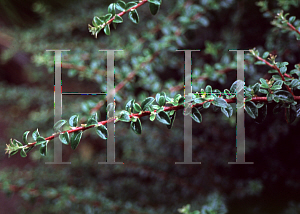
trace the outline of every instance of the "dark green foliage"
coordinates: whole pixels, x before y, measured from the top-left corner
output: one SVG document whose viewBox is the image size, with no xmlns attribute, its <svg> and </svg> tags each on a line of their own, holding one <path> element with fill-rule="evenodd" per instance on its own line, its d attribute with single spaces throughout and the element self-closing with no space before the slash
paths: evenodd
<svg viewBox="0 0 300 214">
<path fill-rule="evenodd" d="M 13 192 L 10 185 L 24 188 L 17 192 L 24 201 L 17 206 L 17 213 L 186 213 L 194 214 L 212 213 L 298 213 L 300 200 L 298 196 L 299 188 L 297 184 L 299 175 L 298 164 L 299 100 L 293 97 L 300 95 L 300 55 L 297 41 L 300 37 L 296 31 L 289 28 L 288 21 L 299 31 L 300 23 L 296 16 L 299 9 L 299 1 L 239 1 L 233 0 L 219 1 L 213 0 L 171 1 L 149 0 L 146 4 L 134 9 L 141 2 L 135 1 L 98 1 L 71 2 L 63 11 L 43 1 L 36 2 L 34 8 L 40 20 L 29 29 L 10 26 L 4 28 L 0 36 L 2 46 L 2 34 L 9 34 L 14 40 L 6 51 L 1 49 L 1 64 L 8 62 L 19 50 L 32 56 L 26 71 L 20 71 L 17 78 L 23 74 L 28 77 L 24 85 L 9 84 L 9 70 L 3 69 L 7 82 L 0 82 L 1 128 L 2 149 L 9 136 L 22 137 L 24 143 L 11 139 L 7 147 L 10 159 L 2 154 L 3 162 L 16 161 L 19 165 L 30 160 L 35 166 L 3 169 L 0 174 L 1 190 L 8 194 Z M 62 54 L 62 84 L 63 92 L 97 93 L 106 91 L 106 53 L 98 49 L 123 49 L 115 54 L 115 105 L 105 103 L 106 96 L 63 95 L 63 119 L 53 126 L 53 53 L 44 51 L 57 48 L 71 50 Z M 235 160 L 236 144 L 236 108 L 245 108 L 246 160 L 255 161 L 253 166 L 230 166 L 227 162 Z M 189 105 L 191 111 L 185 113 L 197 123 L 193 123 L 193 161 L 201 161 L 202 165 L 175 165 L 174 162 L 182 161 L 184 128 L 183 115 L 185 105 Z M 185 68 L 183 54 L 175 50 L 202 50 L 192 54 L 192 93 L 190 103 L 185 103 L 184 86 L 184 72 Z M 71 161 L 72 165 L 57 167 L 43 164 L 53 161 L 53 140 L 45 140 L 53 136 L 58 137 L 63 144 L 63 161 Z M 124 165 L 98 165 L 98 161 L 105 161 L 107 157 L 105 142 L 109 134 L 115 137 L 116 161 L 123 161 Z M 236 80 L 236 53 L 227 50 L 250 49 L 250 54 L 245 53 L 245 81 Z M 106 117 L 107 113 L 114 111 L 115 133 L 108 133 L 107 128 L 101 122 L 111 118 Z M 87 32 L 86 23 L 91 22 L 88 29 L 96 39 Z M 34 131 L 28 138 L 28 131 L 21 135 L 25 130 Z M 244 96 L 236 97 L 243 90 Z M 278 71 L 284 76 L 284 81 Z"/>
</svg>

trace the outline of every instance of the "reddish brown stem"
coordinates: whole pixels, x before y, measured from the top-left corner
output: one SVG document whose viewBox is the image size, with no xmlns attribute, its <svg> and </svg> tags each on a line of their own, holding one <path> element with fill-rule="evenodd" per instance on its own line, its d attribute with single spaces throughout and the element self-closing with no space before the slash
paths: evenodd
<svg viewBox="0 0 300 214">
<path fill-rule="evenodd" d="M 266 60 L 258 56 L 255 56 L 258 60 L 262 61 L 270 67 L 278 71 L 279 74 L 282 80 L 285 81 L 285 79 L 281 72 L 280 73 L 280 69 L 275 65 L 273 65 Z M 289 86 L 285 85 L 288 91 L 293 95 L 294 95 Z"/>
<path fill-rule="evenodd" d="M 120 16 L 120 17 L 129 12 L 132 10 L 136 9 L 141 6 L 147 2 L 149 1 L 147 0 L 143 0 L 143 1 L 139 3 L 135 6 L 129 9 L 118 14 L 116 15 Z M 109 24 L 116 18 L 114 17 L 110 19 L 106 24 Z"/>
<path fill-rule="evenodd" d="M 51 140 L 59 136 L 59 134 L 67 132 L 70 133 L 78 131 L 83 131 L 87 129 L 93 128 L 96 125 L 90 125 L 92 126 L 84 127 L 79 127 L 59 133 L 57 133 L 49 137 L 45 138 L 47 140 Z M 143 114 L 135 113 L 130 114 L 130 118 L 135 117 L 140 118 L 144 116 L 150 115 L 152 113 L 149 111 L 143 111 Z M 164 107 L 164 111 L 170 111 L 174 110 L 176 111 L 180 109 L 184 109 L 184 105 L 181 105 L 177 106 L 172 106 Z M 267 97 L 253 97 L 251 101 L 256 102 L 267 102 Z M 112 117 L 111 119 L 99 122 L 98 121 L 98 125 L 104 125 L 107 123 L 113 122 L 114 120 Z M 228 103 L 236 103 L 236 98 L 231 98 L 233 99 L 226 99 L 224 100 Z M 191 107 L 199 107 L 203 105 L 205 103 L 203 102 L 204 103 L 195 104 Z M 35 145 L 37 143 L 35 142 L 27 144 L 27 147 L 31 147 Z M 300 96 L 294 96 L 294 100 L 300 100 Z M 210 101 L 214 101 L 212 100 L 207 100 L 206 102 Z"/>
<path fill-rule="evenodd" d="M 300 35 L 300 31 L 297 30 L 291 23 L 287 22 L 288 26 L 294 31 Z"/>
</svg>

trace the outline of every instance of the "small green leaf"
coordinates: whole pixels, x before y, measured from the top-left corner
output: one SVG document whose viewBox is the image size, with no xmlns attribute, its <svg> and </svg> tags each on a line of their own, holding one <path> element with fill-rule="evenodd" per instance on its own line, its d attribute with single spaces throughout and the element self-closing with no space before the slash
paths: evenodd
<svg viewBox="0 0 300 214">
<path fill-rule="evenodd" d="M 152 103 L 153 103 L 155 99 L 153 97 L 150 97 L 146 98 L 146 99 L 142 101 L 141 106 L 141 108 L 144 112 L 148 106 L 152 105 Z"/>
<path fill-rule="evenodd" d="M 27 155 L 24 148 L 23 147 L 20 151 L 21 158 L 22 157 L 26 157 Z"/>
<path fill-rule="evenodd" d="M 259 92 L 264 94 L 268 94 L 268 91 L 264 89 L 259 89 Z"/>
<path fill-rule="evenodd" d="M 280 68 L 280 72 L 283 74 L 285 74 L 287 70 L 287 67 L 285 66 Z"/>
<path fill-rule="evenodd" d="M 131 122 L 131 127 L 133 131 L 137 134 L 141 134 L 142 130 L 142 128 L 141 123 L 139 118 L 137 118 L 136 122 L 131 121 L 133 122 Z"/>
<path fill-rule="evenodd" d="M 137 103 L 134 103 L 134 107 L 133 105 L 135 111 L 137 112 L 141 112 L 142 110 L 141 106 Z"/>
<path fill-rule="evenodd" d="M 291 82 L 290 87 L 293 88 L 299 85 L 299 80 L 297 79 L 293 79 Z"/>
<path fill-rule="evenodd" d="M 289 19 L 289 23 L 291 23 L 291 24 L 295 21 L 296 17 L 295 16 L 291 16 Z"/>
<path fill-rule="evenodd" d="M 98 27 L 104 24 L 105 22 L 102 20 L 97 16 L 96 15 L 93 19 L 92 23 L 94 27 Z"/>
<path fill-rule="evenodd" d="M 221 110 L 224 115 L 229 118 L 230 117 L 231 117 L 233 113 L 233 109 L 229 103 L 226 108 L 222 107 Z"/>
<path fill-rule="evenodd" d="M 76 149 L 79 144 L 80 141 L 83 133 L 82 131 L 76 131 L 78 132 L 73 132 L 71 136 L 70 143 L 71 143 L 71 147 L 74 151 Z"/>
<path fill-rule="evenodd" d="M 161 0 L 148 0 L 149 3 L 152 3 L 156 5 L 161 5 Z"/>
<path fill-rule="evenodd" d="M 132 99 L 128 101 L 125 106 L 125 110 L 129 112 L 130 114 L 133 110 L 133 105 L 135 100 L 133 99 Z"/>
<path fill-rule="evenodd" d="M 225 100 L 222 98 L 215 98 L 212 102 L 213 105 L 223 108 L 226 108 L 227 106 L 227 104 L 226 100 Z"/>
<path fill-rule="evenodd" d="M 42 156 L 46 156 L 47 154 L 47 143 L 43 143 L 42 145 L 41 143 L 40 150 L 39 148 L 40 153 Z"/>
<path fill-rule="evenodd" d="M 197 98 L 193 101 L 196 103 L 201 103 L 205 102 L 205 99 L 203 98 Z"/>
<path fill-rule="evenodd" d="M 167 125 L 170 125 L 171 121 L 167 113 L 163 111 L 159 112 L 156 116 L 156 119 L 160 122 Z"/>
<path fill-rule="evenodd" d="M 106 24 L 104 28 L 104 32 L 106 35 L 110 35 L 110 25 L 108 24 L 107 25 Z"/>
<path fill-rule="evenodd" d="M 129 12 L 128 16 L 129 18 L 133 23 L 138 24 L 139 20 L 139 18 L 138 14 L 136 10 L 133 10 Z"/>
<path fill-rule="evenodd" d="M 53 128 L 55 132 L 59 132 L 61 127 L 68 122 L 65 120 L 60 120 L 58 121 L 54 124 Z"/>
<path fill-rule="evenodd" d="M 116 14 L 116 4 L 115 3 L 111 3 L 108 7 L 108 13 L 112 13 L 110 14 L 114 15 Z"/>
<path fill-rule="evenodd" d="M 108 135 L 108 133 L 107 128 L 103 125 L 98 126 L 100 127 L 96 127 L 96 132 L 99 136 L 100 137 L 103 139 L 107 139 Z"/>
<path fill-rule="evenodd" d="M 184 97 L 180 97 L 180 99 L 178 101 L 178 105 L 183 105 L 185 101 L 185 98 Z"/>
<path fill-rule="evenodd" d="M 113 23 L 122 23 L 123 21 L 122 17 L 121 17 L 117 15 L 116 14 L 114 21 L 113 19 Z"/>
<path fill-rule="evenodd" d="M 40 136 L 39 131 L 38 133 L 38 129 L 36 130 L 32 133 L 32 138 L 36 141 L 38 136 Z"/>
<path fill-rule="evenodd" d="M 149 117 L 150 121 L 154 121 L 156 116 L 156 114 L 150 114 L 150 119 Z"/>
<path fill-rule="evenodd" d="M 25 133 L 24 131 L 23 137 L 24 138 L 22 138 L 24 143 L 27 144 L 28 144 L 28 142 L 27 138 L 30 131 L 26 131 Z"/>
<path fill-rule="evenodd" d="M 174 123 L 176 115 L 176 112 L 172 113 L 174 114 L 170 114 L 170 118 L 171 122 L 169 126 L 168 124 L 167 127 L 169 129 L 171 129 Z"/>
<path fill-rule="evenodd" d="M 253 86 L 253 90 L 254 94 L 257 94 L 259 90 L 260 86 L 259 83 L 257 83 Z"/>
<path fill-rule="evenodd" d="M 207 94 L 211 94 L 212 92 L 212 87 L 209 85 L 207 85 L 205 89 L 205 91 Z"/>
<path fill-rule="evenodd" d="M 36 145 L 38 145 L 46 142 L 46 139 L 44 137 L 40 136 L 38 136 L 36 140 Z"/>
<path fill-rule="evenodd" d="M 23 146 L 23 144 L 17 140 L 15 138 L 13 141 L 14 144 L 19 146 Z"/>
<path fill-rule="evenodd" d="M 197 108 L 192 108 L 192 111 L 191 116 L 194 121 L 198 123 L 201 123 L 202 121 L 202 116 L 200 112 L 199 112 Z"/>
<path fill-rule="evenodd" d="M 269 87 L 269 86 L 265 79 L 261 78 L 260 77 L 261 87 L 264 88 L 268 89 Z"/>
<path fill-rule="evenodd" d="M 123 122 L 130 122 L 130 116 L 128 115 L 130 115 L 128 111 L 123 110 L 123 111 L 120 112 L 120 115 L 118 119 Z"/>
<path fill-rule="evenodd" d="M 263 61 L 257 61 L 253 64 L 258 65 L 265 65 L 265 62 Z"/>
<path fill-rule="evenodd" d="M 274 94 L 279 99 L 283 101 L 291 103 L 294 102 L 294 98 L 292 94 L 291 94 L 287 91 L 281 90 L 277 90 L 279 91 L 275 91 Z"/>
<path fill-rule="evenodd" d="M 87 122 L 86 127 L 93 125 L 97 125 L 98 124 L 97 120 L 96 120 L 93 118 L 89 118 Z"/>
<path fill-rule="evenodd" d="M 30 152 L 33 148 L 33 146 L 30 147 L 25 149 L 26 154 Z"/>
<path fill-rule="evenodd" d="M 266 59 L 269 55 L 269 52 L 265 51 L 267 52 L 263 52 L 265 53 L 262 55 L 262 58 Z"/>
<path fill-rule="evenodd" d="M 242 90 L 244 89 L 244 82 L 242 80 L 238 80 L 234 82 L 231 87 L 230 90 L 231 93 L 238 93 Z"/>
<path fill-rule="evenodd" d="M 111 19 L 112 15 L 113 14 L 110 13 L 106 14 L 103 18 L 103 19 L 105 23 L 109 21 Z"/>
<path fill-rule="evenodd" d="M 207 109 L 208 108 L 210 107 L 211 103 L 212 102 L 206 102 L 203 104 L 203 108 Z"/>
<path fill-rule="evenodd" d="M 267 105 L 264 105 L 259 108 L 258 109 L 258 115 L 256 119 L 254 121 L 257 123 L 262 123 L 265 119 L 267 115 Z"/>
<path fill-rule="evenodd" d="M 157 93 L 155 98 L 157 103 L 160 105 L 158 106 L 164 106 L 166 102 L 166 95 L 163 91 L 162 93 Z"/>
<path fill-rule="evenodd" d="M 69 133 L 67 132 L 63 133 L 62 132 L 59 136 L 59 139 L 63 144 L 68 145 L 70 141 Z"/>
<path fill-rule="evenodd" d="M 270 102 L 274 99 L 274 94 L 269 93 L 268 95 L 267 93 L 267 101 Z"/>
<path fill-rule="evenodd" d="M 249 116 L 254 119 L 258 116 L 258 110 L 255 104 L 253 103 L 255 102 L 250 101 L 248 102 L 246 102 L 245 105 L 245 109 Z"/>
<path fill-rule="evenodd" d="M 78 117 L 80 116 L 76 115 L 74 115 L 70 117 L 69 122 L 70 126 L 72 127 L 76 127 L 78 123 Z"/>
<path fill-rule="evenodd" d="M 128 10 L 133 7 L 137 5 L 137 3 L 135 2 L 128 2 L 126 5 L 126 10 Z"/>
<path fill-rule="evenodd" d="M 152 15 L 156 15 L 160 7 L 160 6 L 153 3 L 150 3 L 149 5 L 150 11 Z"/>
<path fill-rule="evenodd" d="M 116 9 L 121 10 L 119 11 L 124 11 L 126 8 L 126 3 L 123 1 L 119 0 L 116 4 Z"/>
</svg>

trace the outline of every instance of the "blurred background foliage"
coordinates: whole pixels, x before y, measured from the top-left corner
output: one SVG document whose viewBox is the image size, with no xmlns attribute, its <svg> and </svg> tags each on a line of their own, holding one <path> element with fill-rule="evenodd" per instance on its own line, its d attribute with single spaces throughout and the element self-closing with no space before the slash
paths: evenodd
<svg viewBox="0 0 300 214">
<path fill-rule="evenodd" d="M 1 115 L 0 126 L 0 182 L 1 188 L 0 201 L 1 213 L 190 213 L 189 208 L 205 213 L 230 213 L 234 214 L 271 213 L 300 213 L 299 118 L 291 125 L 285 123 L 283 114 L 272 115 L 272 105 L 268 105 L 268 117 L 262 124 L 256 124 L 249 116 L 245 115 L 246 139 L 246 161 L 253 161 L 255 165 L 228 165 L 235 160 L 235 126 L 236 122 L 235 113 L 228 119 L 221 113 L 210 109 L 203 112 L 203 121 L 200 125 L 193 122 L 193 161 L 201 161 L 202 165 L 174 165 L 183 160 L 183 111 L 178 112 L 173 128 L 169 130 L 162 124 L 142 117 L 143 130 L 141 135 L 134 134 L 127 123 L 117 123 L 115 127 L 116 161 L 125 165 L 97 165 L 99 161 L 106 161 L 106 142 L 91 131 L 84 132 L 82 141 L 75 152 L 68 146 L 63 146 L 63 161 L 71 161 L 72 165 L 45 165 L 45 162 L 53 161 L 53 146 L 48 146 L 48 156 L 42 158 L 36 148 L 24 159 L 18 154 L 8 159 L 4 154 L 5 144 L 12 138 L 20 139 L 26 130 L 34 131 L 38 127 L 42 136 L 47 137 L 53 134 L 53 111 L 54 54 L 46 49 L 71 49 L 63 53 L 62 70 L 62 92 L 76 92 L 97 93 L 106 91 L 106 54 L 99 49 L 113 49 L 124 50 L 115 53 L 115 85 L 126 83 L 116 94 L 116 111 L 122 110 L 129 99 L 134 99 L 138 102 L 161 91 L 170 96 L 183 92 L 184 64 L 184 53 L 175 51 L 181 49 L 202 50 L 192 53 L 192 69 L 193 93 L 208 85 L 223 90 L 230 87 L 236 79 L 236 53 L 228 50 L 256 48 L 278 55 L 277 61 L 289 61 L 288 69 L 293 69 L 295 64 L 300 63 L 299 42 L 292 33 L 282 33 L 280 29 L 271 25 L 274 16 L 281 8 L 293 15 L 297 15 L 299 11 L 299 1 L 205 0 L 172 1 L 164 0 L 157 16 L 152 16 L 147 5 L 138 8 L 140 22 L 137 26 L 124 17 L 124 21 L 108 37 L 101 31 L 96 40 L 88 31 L 87 26 L 95 15 L 100 16 L 106 14 L 110 0 L 92 1 L 1 0 L 0 27 L 0 111 Z M 79 114 L 83 124 L 97 103 L 101 101 L 101 108 L 96 110 L 102 121 L 106 119 L 105 96 L 63 95 L 63 120 L 74 114 Z M 254 66 L 252 57 L 246 56 L 245 81 L 247 85 L 255 83 L 261 78 L 270 78 L 267 66 Z"/>
</svg>

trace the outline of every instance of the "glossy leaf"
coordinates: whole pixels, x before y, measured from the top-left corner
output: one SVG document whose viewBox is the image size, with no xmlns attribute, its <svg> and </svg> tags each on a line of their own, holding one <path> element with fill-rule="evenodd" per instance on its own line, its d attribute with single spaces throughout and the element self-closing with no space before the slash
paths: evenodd
<svg viewBox="0 0 300 214">
<path fill-rule="evenodd" d="M 161 5 L 161 0 L 148 0 L 149 3 L 152 3 L 156 5 Z"/>
<path fill-rule="evenodd" d="M 230 90 L 231 93 L 238 93 L 242 90 L 244 89 L 244 82 L 240 80 L 238 80 L 234 82 L 231 87 Z"/>
<path fill-rule="evenodd" d="M 110 14 L 114 15 L 116 14 L 116 4 L 115 3 L 111 3 L 108 7 L 108 13 L 112 13 Z"/>
<path fill-rule="evenodd" d="M 159 5 L 152 3 L 149 4 L 150 11 L 152 15 L 156 15 L 160 7 Z"/>
<path fill-rule="evenodd" d="M 121 17 L 117 15 L 116 14 L 114 21 L 113 19 L 113 23 L 122 23 L 123 21 L 122 17 Z"/>
<path fill-rule="evenodd" d="M 128 111 L 124 111 L 124 110 L 120 112 L 120 115 L 118 119 L 123 122 L 130 122 L 130 116 L 128 115 L 130 115 Z"/>
<path fill-rule="evenodd" d="M 145 111 L 147 107 L 153 103 L 155 99 L 153 97 L 150 97 L 146 98 L 146 99 L 142 101 L 141 105 L 141 109 L 144 111 Z"/>
<path fill-rule="evenodd" d="M 23 147 L 20 151 L 21 158 L 22 157 L 26 157 L 27 155 L 27 153 L 26 153 L 24 148 Z M 15 154 L 15 153 L 14 152 L 14 154 Z"/>
<path fill-rule="evenodd" d="M 227 103 L 226 100 L 225 100 L 222 98 L 215 98 L 212 102 L 212 104 L 218 107 L 225 108 L 227 107 Z"/>
<path fill-rule="evenodd" d="M 202 116 L 200 112 L 199 112 L 197 108 L 192 108 L 192 111 L 191 116 L 194 121 L 198 123 L 201 123 L 202 121 Z"/>
<path fill-rule="evenodd" d="M 205 91 L 207 94 L 211 94 L 212 92 L 212 87 L 209 85 L 207 85 L 205 89 Z"/>
<path fill-rule="evenodd" d="M 71 146 L 72 149 L 75 150 L 79 144 L 80 141 L 83 133 L 82 131 L 76 131 L 78 132 L 73 132 L 71 136 L 70 142 Z"/>
<path fill-rule="evenodd" d="M 131 127 L 133 131 L 137 134 L 141 134 L 142 130 L 142 128 L 141 123 L 139 118 L 137 118 L 136 122 L 131 121 L 133 122 L 131 122 Z"/>
<path fill-rule="evenodd" d="M 46 139 L 44 137 L 40 136 L 38 136 L 36 140 L 36 145 L 38 145 L 46 142 Z"/>
<path fill-rule="evenodd" d="M 36 129 L 32 134 L 32 138 L 36 141 L 38 136 L 40 136 L 39 131 L 38 133 L 38 129 Z"/>
<path fill-rule="evenodd" d="M 156 98 L 155 96 L 156 101 L 159 105 L 160 106 L 164 106 L 166 102 L 166 95 L 163 91 L 162 93 L 157 93 Z"/>
<path fill-rule="evenodd" d="M 98 124 L 97 120 L 96 120 L 93 118 L 89 118 L 87 122 L 86 126 L 97 125 Z"/>
<path fill-rule="evenodd" d="M 210 107 L 211 103 L 212 102 L 206 102 L 203 104 L 203 108 L 207 109 L 208 108 Z"/>
<path fill-rule="evenodd" d="M 109 21 L 111 19 L 112 15 L 113 14 L 110 13 L 106 14 L 103 18 L 103 19 L 105 23 Z"/>
<path fill-rule="evenodd" d="M 129 18 L 133 23 L 138 24 L 139 20 L 139 18 L 138 14 L 136 10 L 133 10 L 129 12 L 128 16 Z"/>
<path fill-rule="evenodd" d="M 245 104 L 245 109 L 249 116 L 254 119 L 258 116 L 258 110 L 255 104 L 251 101 L 247 102 Z"/>
<path fill-rule="evenodd" d="M 294 98 L 292 94 L 287 91 L 281 90 L 277 90 L 279 91 L 275 91 L 274 94 L 279 99 L 283 101 L 291 103 L 294 102 Z"/>
<path fill-rule="evenodd" d="M 167 125 L 167 128 L 170 129 L 171 129 L 174 123 L 176 116 L 176 112 L 173 113 L 175 114 L 170 114 L 170 121 L 171 119 L 170 125 Z"/>
<path fill-rule="evenodd" d="M 30 131 L 26 131 L 26 133 L 25 131 L 22 138 L 24 143 L 27 144 L 28 144 L 28 142 L 27 138 Z"/>
<path fill-rule="evenodd" d="M 159 112 L 156 116 L 156 119 L 160 122 L 167 125 L 170 125 L 171 121 L 167 113 L 163 111 Z"/>
<path fill-rule="evenodd" d="M 96 127 L 96 132 L 99 136 L 100 137 L 103 139 L 107 139 L 108 135 L 108 133 L 107 128 L 103 125 L 98 126 L 100 127 Z"/>
<path fill-rule="evenodd" d="M 55 132 L 59 132 L 61 127 L 68 122 L 65 120 L 60 120 L 58 121 L 54 124 L 53 128 Z"/>
<path fill-rule="evenodd" d="M 72 127 L 76 127 L 78 123 L 78 117 L 80 116 L 76 115 L 74 115 L 70 117 L 69 122 L 70 126 Z"/>
<path fill-rule="evenodd" d="M 125 106 L 125 110 L 129 112 L 130 114 L 133 110 L 133 105 L 135 100 L 133 99 L 132 99 L 128 101 Z"/>
<path fill-rule="evenodd" d="M 103 25 L 105 22 L 102 20 L 97 16 L 96 15 L 93 19 L 92 23 L 94 27 L 97 27 Z"/>
<path fill-rule="evenodd" d="M 104 32 L 106 35 L 110 35 L 110 25 L 108 24 L 107 25 L 106 24 L 104 28 Z"/>
<path fill-rule="evenodd" d="M 42 143 L 44 144 L 41 144 L 39 151 L 42 156 L 46 156 L 47 154 L 47 143 Z"/>
<path fill-rule="evenodd" d="M 126 5 L 126 10 L 128 10 L 133 7 L 137 5 L 137 3 L 135 2 L 128 2 Z"/>
<path fill-rule="evenodd" d="M 134 110 L 137 112 L 141 112 L 142 110 L 141 106 L 137 103 L 134 103 Z"/>
<path fill-rule="evenodd" d="M 226 108 L 222 107 L 221 110 L 224 115 L 229 118 L 230 117 L 231 117 L 233 113 L 233 109 L 229 103 Z"/>
<path fill-rule="evenodd" d="M 121 10 L 119 11 L 124 11 L 126 8 L 126 3 L 123 1 L 119 0 L 116 4 L 116 9 Z"/>
<path fill-rule="evenodd" d="M 70 141 L 69 133 L 68 132 L 64 132 L 66 133 L 63 133 L 59 135 L 59 139 L 63 144 L 68 145 Z"/>
<path fill-rule="evenodd" d="M 257 123 L 262 123 L 265 119 L 267 115 L 267 105 L 264 105 L 259 108 L 258 109 L 258 115 L 255 119 L 254 121 Z"/>
<path fill-rule="evenodd" d="M 23 146 L 23 144 L 17 140 L 15 139 L 14 138 L 13 143 L 18 146 Z"/>
<path fill-rule="evenodd" d="M 260 77 L 261 87 L 264 88 L 268 89 L 269 87 L 269 86 L 265 79 L 261 78 Z"/>
</svg>

